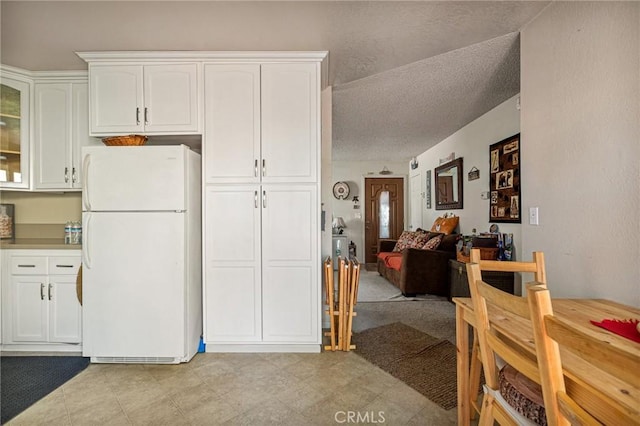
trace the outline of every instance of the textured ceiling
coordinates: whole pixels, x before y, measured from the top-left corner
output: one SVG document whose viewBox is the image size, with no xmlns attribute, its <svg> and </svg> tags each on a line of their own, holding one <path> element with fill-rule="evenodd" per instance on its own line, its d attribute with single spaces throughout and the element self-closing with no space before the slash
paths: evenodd
<svg viewBox="0 0 640 426">
<path fill-rule="evenodd" d="M 425 151 L 473 120 L 519 92 L 519 33 L 512 33 L 492 40 L 465 47 L 346 84 L 334 86 L 333 99 L 333 158 L 343 160 L 408 159 Z"/>
<path fill-rule="evenodd" d="M 33 70 L 83 69 L 87 66 L 73 52 L 92 50 L 326 50 L 330 51 L 329 80 L 334 89 L 333 159 L 376 159 L 405 160 L 424 151 L 519 91 L 519 68 L 518 31 L 548 5 L 549 1 L 467 1 L 381 1 L 367 2 L 325 1 L 259 2 L 231 1 L 162 2 L 99 1 L 43 2 L 2 0 L 1 4 L 1 63 Z"/>
</svg>

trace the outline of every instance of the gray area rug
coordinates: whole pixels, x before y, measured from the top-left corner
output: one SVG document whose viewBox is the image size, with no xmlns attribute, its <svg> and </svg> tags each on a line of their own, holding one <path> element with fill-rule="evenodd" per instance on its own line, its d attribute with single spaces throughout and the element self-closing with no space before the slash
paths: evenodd
<svg viewBox="0 0 640 426">
<path fill-rule="evenodd" d="M 400 322 L 390 324 L 365 330 L 354 334 L 353 340 L 357 348 L 355 353 L 402 381 L 444 409 L 449 410 L 457 407 L 456 347 L 449 341 L 439 339 Z"/>
<path fill-rule="evenodd" d="M 445 297 L 430 295 L 418 295 L 414 297 L 404 297 L 400 290 L 383 277 L 376 271 L 361 270 L 357 301 L 359 302 L 376 302 L 399 301 L 426 300 L 446 300 Z"/>
</svg>

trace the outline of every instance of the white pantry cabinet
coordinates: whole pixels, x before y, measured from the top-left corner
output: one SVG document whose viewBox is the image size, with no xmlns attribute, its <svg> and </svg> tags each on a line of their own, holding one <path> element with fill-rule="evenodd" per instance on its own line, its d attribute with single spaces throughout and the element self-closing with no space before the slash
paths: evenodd
<svg viewBox="0 0 640 426">
<path fill-rule="evenodd" d="M 111 65 L 90 63 L 89 68 L 90 94 L 90 131 L 92 135 L 126 134 L 130 133 L 159 134 L 185 134 L 199 132 L 198 107 L 198 64 L 190 63 L 130 65 L 118 64 Z"/>
<path fill-rule="evenodd" d="M 320 66 L 316 63 L 270 63 L 266 64 L 205 64 L 205 144 L 204 155 L 206 183 L 305 182 L 316 182 L 318 178 L 317 164 L 318 136 L 319 80 Z"/>
<path fill-rule="evenodd" d="M 265 184 L 261 185 L 211 185 L 206 188 L 205 197 L 206 307 L 206 339 L 209 344 L 247 342 L 298 344 L 296 343 L 317 343 L 320 339 L 318 286 L 319 280 L 317 205 L 317 187 L 313 184 Z"/>
<path fill-rule="evenodd" d="M 2 303 L 2 350 L 57 351 L 79 351 L 81 340 L 81 306 L 76 295 L 76 278 L 81 262 L 80 252 L 76 250 L 5 250 L 2 255 L 3 266 Z"/>
<path fill-rule="evenodd" d="M 81 150 L 83 146 L 102 145 L 100 139 L 89 137 L 88 118 L 88 84 L 85 74 L 84 79 L 62 82 L 35 82 L 35 109 L 34 190 L 82 190 L 82 179 Z"/>
<path fill-rule="evenodd" d="M 320 200 L 319 196 L 321 66 L 326 55 L 320 51 L 295 54 L 247 57 L 242 60 L 209 61 L 204 64 L 205 99 L 203 148 L 204 222 L 204 333 L 208 352 L 262 351 L 295 352 L 319 352 L 321 343 L 320 274 Z"/>
</svg>

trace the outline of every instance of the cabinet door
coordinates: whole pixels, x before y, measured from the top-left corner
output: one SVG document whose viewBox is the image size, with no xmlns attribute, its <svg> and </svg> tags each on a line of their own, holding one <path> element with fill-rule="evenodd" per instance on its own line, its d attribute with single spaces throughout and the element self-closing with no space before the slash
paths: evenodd
<svg viewBox="0 0 640 426">
<path fill-rule="evenodd" d="M 320 343 L 319 302 L 319 268 L 320 264 L 318 242 L 319 229 L 318 225 L 317 192 L 315 185 L 263 185 L 265 201 L 262 212 L 262 221 L 263 249 L 262 253 L 263 269 L 263 342 Z"/>
<path fill-rule="evenodd" d="M 211 64 L 205 66 L 205 144 L 204 151 L 205 179 L 207 183 L 247 183 L 258 182 L 261 168 L 260 141 L 260 66 L 256 64 L 235 65 L 231 64 Z"/>
<path fill-rule="evenodd" d="M 71 166 L 71 186 L 75 189 L 82 189 L 82 168 L 81 151 L 84 146 L 103 146 L 100 139 L 89 136 L 89 112 L 88 83 L 74 83 L 72 86 L 72 116 L 71 151 L 72 155 Z"/>
<path fill-rule="evenodd" d="M 47 342 L 47 276 L 11 276 L 12 308 L 12 327 L 10 340 L 14 342 Z"/>
<path fill-rule="evenodd" d="M 296 63 L 294 64 L 263 64 L 261 70 L 262 156 L 265 164 L 262 182 L 317 182 L 319 139 L 319 84 L 317 64 Z"/>
<path fill-rule="evenodd" d="M 139 133 L 144 131 L 143 110 L 143 66 L 118 65 L 114 66 L 94 65 L 89 67 L 90 91 L 90 129 L 92 134 L 117 133 L 123 134 L 130 133 Z"/>
<path fill-rule="evenodd" d="M 49 304 L 49 342 L 72 343 L 81 343 L 81 306 L 77 298 L 76 289 L 76 275 L 61 275 L 59 276 L 50 276 L 47 288 L 47 297 Z"/>
<path fill-rule="evenodd" d="M 148 65 L 144 67 L 144 108 L 143 115 L 146 132 L 174 133 L 198 131 L 198 97 L 197 64 L 180 64 L 178 65 Z"/>
<path fill-rule="evenodd" d="M 71 187 L 72 174 L 71 165 L 71 124 L 72 102 L 71 83 L 51 83 L 35 85 L 35 163 L 34 183 L 35 189 L 66 189 Z"/>
<path fill-rule="evenodd" d="M 258 185 L 246 185 L 242 186 L 207 186 L 205 197 L 205 290 L 205 338 L 207 342 L 257 342 L 261 340 L 261 320 L 260 221 L 261 203 Z"/>
<path fill-rule="evenodd" d="M 0 120 L 3 124 L 0 128 L 0 155 L 7 159 L 0 162 L 0 187 L 29 189 L 29 148 L 30 144 L 29 135 L 30 123 L 29 114 L 30 108 L 29 104 L 31 85 L 26 82 L 12 79 L 2 74 L 0 88 Z"/>
</svg>

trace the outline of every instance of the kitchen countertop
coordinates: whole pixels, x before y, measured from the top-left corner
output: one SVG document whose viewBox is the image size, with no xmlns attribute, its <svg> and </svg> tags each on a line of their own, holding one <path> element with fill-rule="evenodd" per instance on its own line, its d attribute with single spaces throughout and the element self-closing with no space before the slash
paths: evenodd
<svg viewBox="0 0 640 426">
<path fill-rule="evenodd" d="M 0 241 L 0 248 L 7 250 L 18 249 L 56 249 L 77 250 L 81 249 L 82 246 L 78 244 L 65 244 L 64 239 L 56 238 L 18 238 L 14 240 L 4 240 Z"/>
</svg>

